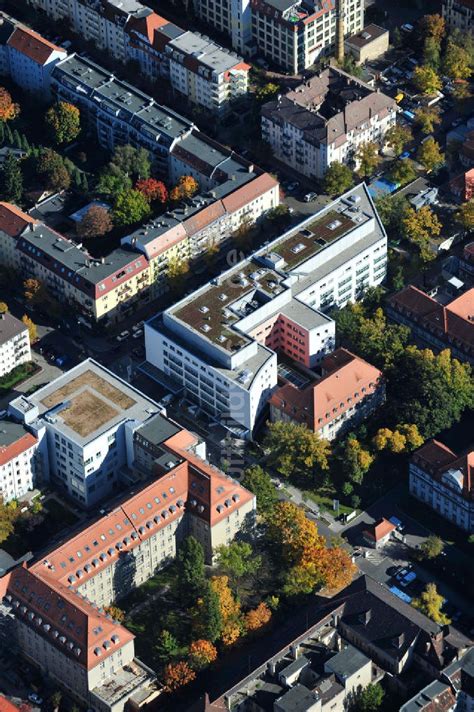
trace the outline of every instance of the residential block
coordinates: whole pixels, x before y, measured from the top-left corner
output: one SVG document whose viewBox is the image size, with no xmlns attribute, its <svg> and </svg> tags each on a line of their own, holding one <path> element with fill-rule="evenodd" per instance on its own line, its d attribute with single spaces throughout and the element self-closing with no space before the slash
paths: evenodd
<svg viewBox="0 0 474 712">
<path fill-rule="evenodd" d="M 261 127 L 262 139 L 269 143 L 275 156 L 284 163 L 309 178 L 321 179 L 333 161 L 357 166 L 356 152 L 360 145 L 369 141 L 382 145 L 385 134 L 396 123 L 396 102 L 390 97 L 372 88 L 363 82 L 334 67 L 330 67 L 290 91 L 263 105 L 261 111 Z"/>
<path fill-rule="evenodd" d="M 4 376 L 11 372 L 14 368 L 31 361 L 31 353 L 28 327 L 21 321 L 8 312 L 0 313 L 0 377 Z"/>
</svg>

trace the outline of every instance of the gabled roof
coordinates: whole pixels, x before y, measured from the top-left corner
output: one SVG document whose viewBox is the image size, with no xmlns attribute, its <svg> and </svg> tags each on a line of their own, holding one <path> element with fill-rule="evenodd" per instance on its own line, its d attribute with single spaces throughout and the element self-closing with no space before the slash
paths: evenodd
<svg viewBox="0 0 474 712">
<path fill-rule="evenodd" d="M 35 62 L 40 65 L 45 65 L 54 52 L 62 52 L 65 56 L 66 52 L 63 49 L 53 44 L 38 34 L 24 27 L 17 27 L 8 40 L 7 45 L 20 52 Z"/>
<path fill-rule="evenodd" d="M 57 582 L 53 588 L 36 573 L 23 566 L 14 570 L 11 574 L 6 597 L 18 619 L 35 630 L 41 631 L 41 635 L 62 652 L 88 670 L 93 668 L 117 649 L 134 638 L 133 634 L 106 615 L 79 594 L 71 591 Z"/>
<path fill-rule="evenodd" d="M 34 224 L 36 221 L 14 205 L 6 202 L 0 201 L 0 230 L 12 237 L 18 237 L 29 224 Z"/>
<path fill-rule="evenodd" d="M 423 445 L 420 449 L 415 452 L 413 456 L 413 462 L 439 482 L 444 481 L 443 477 L 449 471 L 453 473 L 456 481 L 464 498 L 474 500 L 474 447 L 468 452 L 460 456 L 458 456 L 443 444 L 435 440 L 431 440 Z"/>
<path fill-rule="evenodd" d="M 384 518 L 370 526 L 364 533 L 370 536 L 373 540 L 377 542 L 381 540 L 390 533 L 396 529 L 396 525 L 389 521 Z"/>
</svg>

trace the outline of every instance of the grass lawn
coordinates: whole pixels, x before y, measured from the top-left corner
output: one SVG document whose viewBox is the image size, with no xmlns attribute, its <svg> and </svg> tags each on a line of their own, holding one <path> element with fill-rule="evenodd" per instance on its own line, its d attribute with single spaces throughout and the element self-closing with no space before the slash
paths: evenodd
<svg viewBox="0 0 474 712">
<path fill-rule="evenodd" d="M 7 392 L 23 381 L 30 377 L 40 370 L 40 367 L 32 361 L 30 361 L 16 367 L 8 374 L 0 378 L 0 392 Z"/>
<path fill-rule="evenodd" d="M 313 491 L 306 490 L 302 492 L 304 500 L 308 499 L 315 503 L 320 507 L 321 511 L 330 511 L 334 516 L 338 516 L 333 507 L 333 500 L 338 497 L 335 491 L 333 495 L 329 494 L 324 495 Z M 339 503 L 339 510 L 338 514 L 350 514 L 355 508 Z"/>
</svg>

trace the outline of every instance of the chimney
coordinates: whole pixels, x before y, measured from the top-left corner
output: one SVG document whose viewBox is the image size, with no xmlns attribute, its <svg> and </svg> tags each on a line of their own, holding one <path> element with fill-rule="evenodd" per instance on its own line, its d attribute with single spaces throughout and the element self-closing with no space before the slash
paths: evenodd
<svg viewBox="0 0 474 712">
<path fill-rule="evenodd" d="M 342 64 L 344 60 L 344 37 L 345 33 L 344 22 L 344 6 L 345 0 L 336 0 L 337 5 L 336 8 L 336 58 L 338 63 Z"/>
</svg>

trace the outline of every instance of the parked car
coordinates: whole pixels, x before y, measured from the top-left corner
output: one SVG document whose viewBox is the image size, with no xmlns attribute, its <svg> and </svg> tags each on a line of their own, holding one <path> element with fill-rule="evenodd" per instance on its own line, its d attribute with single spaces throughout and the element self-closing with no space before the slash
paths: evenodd
<svg viewBox="0 0 474 712">
<path fill-rule="evenodd" d="M 314 201 L 317 197 L 317 193 L 313 192 L 308 192 L 304 197 L 304 202 L 310 202 Z"/>
<path fill-rule="evenodd" d="M 142 337 L 144 332 L 142 328 L 139 328 L 133 333 L 132 338 L 137 339 Z"/>
<path fill-rule="evenodd" d="M 119 334 L 116 338 L 116 341 L 121 342 L 125 341 L 130 336 L 130 332 L 127 330 L 125 330 Z"/>
<path fill-rule="evenodd" d="M 43 704 L 43 699 L 36 693 L 33 692 L 28 695 L 28 700 L 32 703 L 39 706 Z"/>
</svg>

